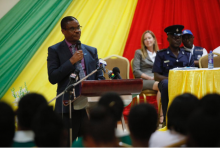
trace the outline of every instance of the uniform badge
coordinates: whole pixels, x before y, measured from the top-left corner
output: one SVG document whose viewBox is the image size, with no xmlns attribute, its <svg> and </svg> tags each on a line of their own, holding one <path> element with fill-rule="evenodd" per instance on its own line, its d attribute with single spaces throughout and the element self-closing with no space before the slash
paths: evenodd
<svg viewBox="0 0 220 148">
<path fill-rule="evenodd" d="M 177 32 L 180 30 L 177 28 L 176 31 Z"/>
<path fill-rule="evenodd" d="M 163 62 L 165 63 L 169 63 L 171 61 L 167 60 L 165 61 Z"/>
</svg>

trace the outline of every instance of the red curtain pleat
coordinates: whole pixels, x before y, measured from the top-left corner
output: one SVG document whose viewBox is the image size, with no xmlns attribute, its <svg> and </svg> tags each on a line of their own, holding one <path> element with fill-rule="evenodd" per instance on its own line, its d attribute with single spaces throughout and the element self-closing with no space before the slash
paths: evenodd
<svg viewBox="0 0 220 148">
<path fill-rule="evenodd" d="M 184 29 L 190 29 L 193 33 L 195 38 L 194 41 L 194 45 L 199 46 L 206 48 L 208 52 L 219 46 L 220 46 L 220 42 L 219 38 L 220 32 L 220 0 L 138 0 L 138 2 L 128 37 L 123 56 L 131 60 L 134 56 L 135 50 L 139 49 L 141 45 L 141 36 L 144 31 L 149 30 L 153 31 L 156 35 L 160 50 L 169 46 L 166 33 L 163 30 L 168 26 L 176 24 L 181 24 L 185 26 Z M 132 71 L 130 71 L 130 78 L 133 78 Z"/>
</svg>

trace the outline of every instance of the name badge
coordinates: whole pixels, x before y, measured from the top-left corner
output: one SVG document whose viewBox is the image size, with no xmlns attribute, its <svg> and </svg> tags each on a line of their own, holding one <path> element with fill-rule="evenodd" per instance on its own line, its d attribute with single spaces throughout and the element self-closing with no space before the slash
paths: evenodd
<svg viewBox="0 0 220 148">
<path fill-rule="evenodd" d="M 171 61 L 167 60 L 165 61 L 163 62 L 165 63 L 169 63 Z"/>
</svg>

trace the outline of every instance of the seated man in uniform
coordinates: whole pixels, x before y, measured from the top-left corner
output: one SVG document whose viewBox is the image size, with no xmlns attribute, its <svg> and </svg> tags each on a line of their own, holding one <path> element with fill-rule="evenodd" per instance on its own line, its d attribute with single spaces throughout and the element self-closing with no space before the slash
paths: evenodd
<svg viewBox="0 0 220 148">
<path fill-rule="evenodd" d="M 182 31 L 184 27 L 185 26 L 179 25 L 174 25 L 168 27 L 164 30 L 168 36 L 167 39 L 169 43 L 169 47 L 165 49 L 160 50 L 157 54 L 155 59 L 155 63 L 154 63 L 152 72 L 154 73 L 154 77 L 156 81 L 160 81 L 159 82 L 158 86 L 161 93 L 161 97 L 162 107 L 164 117 L 166 117 L 167 108 L 169 100 L 168 95 L 168 78 L 169 70 L 178 67 L 189 67 L 194 66 L 194 59 L 190 52 L 185 50 L 183 49 L 185 48 L 180 48 L 180 47 L 182 40 Z M 164 122 L 165 120 L 167 118 L 164 118 Z"/>
<path fill-rule="evenodd" d="M 194 46 L 193 41 L 194 43 L 194 37 L 191 31 L 186 29 L 181 33 L 183 33 L 182 38 L 182 42 L 184 46 L 184 49 L 191 52 L 191 53 L 194 58 L 194 62 L 195 66 L 199 67 L 199 59 L 203 56 L 207 55 L 207 52 L 205 48 L 197 46 Z"/>
</svg>

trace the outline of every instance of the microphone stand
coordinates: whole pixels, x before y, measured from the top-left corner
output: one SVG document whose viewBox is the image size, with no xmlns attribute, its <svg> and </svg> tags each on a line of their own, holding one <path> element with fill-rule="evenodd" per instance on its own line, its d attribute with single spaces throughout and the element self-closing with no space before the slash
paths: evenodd
<svg viewBox="0 0 220 148">
<path fill-rule="evenodd" d="M 104 68 L 104 66 L 101 66 L 99 67 L 95 70 L 91 72 L 91 73 L 87 75 L 82 79 L 75 83 L 68 86 L 64 91 L 59 94 L 54 98 L 48 102 L 48 104 L 55 100 L 69 90 L 72 90 L 70 89 L 73 88 L 73 89 L 72 93 L 71 91 L 69 91 L 69 111 L 70 127 L 69 131 L 70 135 L 70 147 L 72 143 L 72 118 L 71 109 L 72 111 L 71 105 L 72 101 L 71 100 L 71 96 L 73 92 L 73 99 L 74 101 L 75 93 L 75 86 L 77 85 L 88 78 L 90 76 L 97 72 L 98 70 L 102 70 L 105 71 Z"/>
<path fill-rule="evenodd" d="M 69 85 L 64 91 L 59 94 L 54 98 L 49 101 L 48 104 L 55 100 L 66 92 L 70 87 L 74 87 L 86 79 L 93 74 L 99 70 L 103 69 L 101 68 L 97 68 L 97 69 L 93 71 L 89 74 L 84 77 L 84 78 L 80 80 L 76 83 Z"/>
</svg>

